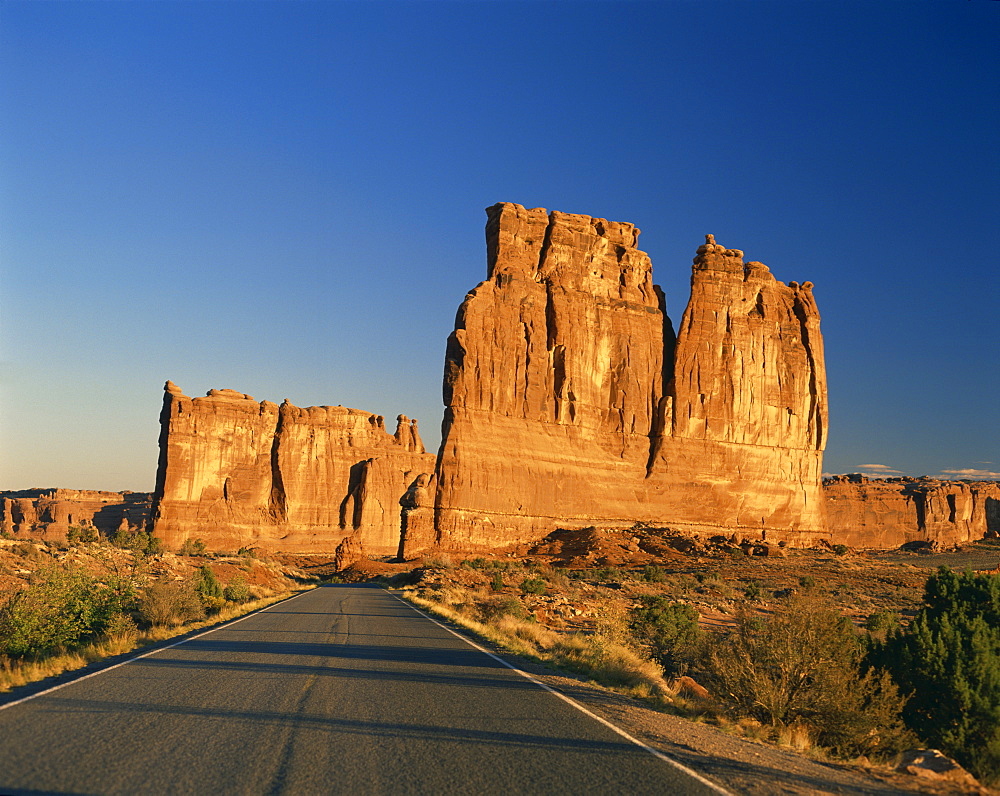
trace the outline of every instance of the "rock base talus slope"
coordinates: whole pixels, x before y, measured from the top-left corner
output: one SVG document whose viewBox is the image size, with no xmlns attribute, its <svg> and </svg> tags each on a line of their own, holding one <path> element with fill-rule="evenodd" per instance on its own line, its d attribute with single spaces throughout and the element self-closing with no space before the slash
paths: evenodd
<svg viewBox="0 0 1000 796">
<path fill-rule="evenodd" d="M 488 278 L 467 295 L 448 343 L 444 382 L 444 433 L 436 474 L 435 524 L 438 543 L 458 547 L 496 547 L 536 540 L 555 527 L 663 522 L 698 532 L 736 531 L 774 539 L 800 539 L 825 534 L 820 486 L 821 456 L 825 433 L 826 393 L 819 319 L 809 283 L 783 285 L 758 263 L 742 264 L 742 254 L 708 241 L 695 258 L 691 301 L 676 337 L 660 290 L 653 283 L 650 259 L 636 247 L 639 230 L 630 224 L 501 203 L 487 210 Z"/>
<path fill-rule="evenodd" d="M 854 547 L 883 549 L 893 548 L 912 541 L 929 541 L 948 546 L 1000 535 L 1000 482 L 941 481 L 930 478 L 910 478 L 870 479 L 858 474 L 829 477 L 824 482 L 829 527 L 835 541 Z"/>
<path fill-rule="evenodd" d="M 254 545 L 282 551 L 333 551 L 343 538 L 354 534 L 367 552 L 392 555 L 398 550 L 401 510 L 400 500 L 420 474 L 433 472 L 434 456 L 425 452 L 415 422 L 401 415 L 394 436 L 386 432 L 382 416 L 343 407 L 296 407 L 286 400 L 281 406 L 230 390 L 211 390 L 206 397 L 188 398 L 172 383 L 167 381 L 161 418 L 160 455 L 153 511 L 153 531 L 172 548 L 191 538 L 200 538 L 212 549 L 234 549 Z"/>
</svg>

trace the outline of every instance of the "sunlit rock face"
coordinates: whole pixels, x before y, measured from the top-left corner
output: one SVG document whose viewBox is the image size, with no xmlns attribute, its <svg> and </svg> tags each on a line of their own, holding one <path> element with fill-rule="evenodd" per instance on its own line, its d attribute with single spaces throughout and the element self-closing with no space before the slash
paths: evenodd
<svg viewBox="0 0 1000 796">
<path fill-rule="evenodd" d="M 826 425 L 826 387 L 818 314 L 809 283 L 784 285 L 760 263 L 743 263 L 741 252 L 726 249 L 709 238 L 694 260 L 691 297 L 676 338 L 647 255 L 637 248 L 639 230 L 629 224 L 502 203 L 487 210 L 488 278 L 467 295 L 448 343 L 444 382 L 444 434 L 436 472 L 435 523 L 438 543 L 458 547 L 496 547 L 535 540 L 554 528 L 658 522 L 689 530 L 801 541 L 826 535 L 820 477 Z"/>
<path fill-rule="evenodd" d="M 345 537 L 353 534 L 366 551 L 377 555 L 396 554 L 400 533 L 400 500 L 420 474 L 433 472 L 434 456 L 425 452 L 415 422 L 401 415 L 394 436 L 386 432 L 382 416 L 343 407 L 296 407 L 286 400 L 281 406 L 230 390 L 211 390 L 206 397 L 190 398 L 171 382 L 167 382 L 161 416 L 160 455 L 153 511 L 153 531 L 171 547 L 179 547 L 186 539 L 201 538 L 211 550 L 233 550 L 252 545 L 278 550 L 309 552 L 333 551 Z"/>
<path fill-rule="evenodd" d="M 869 548 L 894 548 L 911 541 L 928 541 L 947 546 L 984 538 L 1000 536 L 1000 482 L 941 481 L 929 478 L 909 478 L 871 479 L 859 474 L 830 477 L 824 482 L 829 526 L 834 540 L 852 547 Z"/>
</svg>

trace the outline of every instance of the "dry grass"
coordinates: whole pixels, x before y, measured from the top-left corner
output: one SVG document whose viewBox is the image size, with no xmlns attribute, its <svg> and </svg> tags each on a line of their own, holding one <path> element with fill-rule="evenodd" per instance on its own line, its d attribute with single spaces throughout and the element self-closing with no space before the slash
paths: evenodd
<svg viewBox="0 0 1000 796">
<path fill-rule="evenodd" d="M 592 635 L 559 633 L 534 622 L 504 613 L 482 622 L 474 616 L 476 593 L 451 587 L 432 600 L 420 596 L 414 589 L 403 590 L 403 596 L 411 602 L 464 627 L 514 653 L 586 675 L 596 682 L 634 696 L 670 701 L 672 693 L 659 666 L 648 658 L 626 645 L 620 632 L 622 620 L 615 616 L 609 617 L 601 631 Z"/>
<path fill-rule="evenodd" d="M 245 603 L 228 605 L 210 618 L 175 626 L 154 626 L 148 630 L 132 632 L 127 631 L 104 635 L 74 650 L 58 652 L 41 660 L 16 660 L 0 656 L 0 693 L 70 671 L 82 668 L 97 661 L 136 650 L 145 646 L 193 631 L 213 626 L 250 613 L 287 598 L 293 592 L 284 592 Z"/>
</svg>

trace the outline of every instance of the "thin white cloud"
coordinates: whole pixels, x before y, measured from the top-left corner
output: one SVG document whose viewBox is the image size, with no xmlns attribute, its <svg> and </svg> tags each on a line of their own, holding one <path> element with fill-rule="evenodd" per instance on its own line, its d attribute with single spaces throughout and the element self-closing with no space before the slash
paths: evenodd
<svg viewBox="0 0 1000 796">
<path fill-rule="evenodd" d="M 863 464 L 858 466 L 863 475 L 872 479 L 897 477 L 904 474 L 902 471 L 895 469 L 888 465 L 882 464 Z"/>
<path fill-rule="evenodd" d="M 957 479 L 984 480 L 1000 480 L 1000 472 L 994 472 L 985 469 L 969 468 L 962 469 L 946 469 L 941 471 L 941 477 Z"/>
</svg>

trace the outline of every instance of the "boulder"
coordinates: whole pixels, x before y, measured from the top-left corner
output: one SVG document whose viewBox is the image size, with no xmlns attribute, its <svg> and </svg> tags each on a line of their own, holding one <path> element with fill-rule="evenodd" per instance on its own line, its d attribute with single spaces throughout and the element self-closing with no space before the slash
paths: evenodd
<svg viewBox="0 0 1000 796">
<path fill-rule="evenodd" d="M 977 786 L 978 782 L 973 776 L 955 761 L 935 749 L 912 749 L 901 753 L 896 769 L 900 772 L 927 779 L 953 781 L 964 785 Z"/>
</svg>

